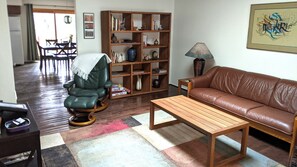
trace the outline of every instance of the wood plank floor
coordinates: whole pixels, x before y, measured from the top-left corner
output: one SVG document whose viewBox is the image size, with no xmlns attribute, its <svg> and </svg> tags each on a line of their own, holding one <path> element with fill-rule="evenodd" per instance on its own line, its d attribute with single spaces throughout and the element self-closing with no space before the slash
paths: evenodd
<svg viewBox="0 0 297 167">
<path fill-rule="evenodd" d="M 62 63 L 59 67 L 60 71 L 54 71 L 52 67 L 48 65 L 47 73 L 39 70 L 39 63 L 32 63 L 21 66 L 14 67 L 15 81 L 18 102 L 24 103 L 28 102 L 33 112 L 39 127 L 41 131 L 41 135 L 56 133 L 80 127 L 69 126 L 68 123 L 69 114 L 63 104 L 64 99 L 68 96 L 66 90 L 61 86 L 73 76 L 66 70 Z M 170 86 L 169 91 L 158 93 L 138 96 L 113 100 L 108 100 L 110 106 L 105 110 L 95 114 L 98 122 L 105 122 L 116 119 L 123 118 L 142 113 L 149 112 L 149 105 L 150 100 L 165 97 L 172 96 L 177 94 L 177 88 L 174 86 Z M 287 164 L 287 160 L 289 149 L 289 144 L 253 129 L 250 129 L 250 134 L 248 140 L 248 147 L 272 159 L 285 165 Z M 237 132 L 227 135 L 238 142 L 241 138 L 241 132 Z"/>
</svg>

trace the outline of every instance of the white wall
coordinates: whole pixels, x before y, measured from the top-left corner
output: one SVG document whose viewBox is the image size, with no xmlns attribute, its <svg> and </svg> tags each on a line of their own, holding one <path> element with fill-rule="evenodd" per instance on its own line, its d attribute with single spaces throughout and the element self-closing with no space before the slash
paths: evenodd
<svg viewBox="0 0 297 167">
<path fill-rule="evenodd" d="M 193 58 L 184 56 L 187 51 L 198 41 L 205 42 L 215 58 L 215 64 L 221 66 L 227 66 L 241 69 L 275 76 L 288 79 L 297 80 L 297 54 L 292 54 L 277 52 L 255 50 L 246 48 L 248 31 L 250 8 L 250 4 L 283 2 L 279 0 L 246 0 L 242 1 L 234 0 L 206 0 L 189 0 L 183 1 L 179 0 L 175 0 L 174 21 L 173 44 L 171 71 L 171 76 L 170 83 L 177 85 L 177 80 L 180 78 L 189 77 L 193 76 Z M 285 0 L 289 2 L 294 0 Z"/>
<path fill-rule="evenodd" d="M 76 18 L 77 28 L 76 26 L 77 34 L 77 39 L 78 53 L 91 52 L 101 52 L 101 30 L 100 11 L 105 10 L 114 10 L 137 11 L 152 11 L 165 12 L 169 12 L 173 13 L 174 9 L 174 1 L 172 0 L 143 0 L 99 0 L 76 0 Z M 83 34 L 83 12 L 90 12 L 95 14 L 95 39 L 84 39 Z"/>
<path fill-rule="evenodd" d="M 1 0 L 0 3 L 0 24 L 1 22 L 0 31 L 0 37 L 1 35 L 0 42 L 1 49 L 0 54 L 0 68 L 1 66 L 0 75 L 0 100 L 2 100 L 8 102 L 16 102 L 15 84 L 14 81 L 13 66 L 12 57 L 11 46 L 9 28 L 8 18 L 7 9 L 7 5 L 6 1 Z"/>
</svg>

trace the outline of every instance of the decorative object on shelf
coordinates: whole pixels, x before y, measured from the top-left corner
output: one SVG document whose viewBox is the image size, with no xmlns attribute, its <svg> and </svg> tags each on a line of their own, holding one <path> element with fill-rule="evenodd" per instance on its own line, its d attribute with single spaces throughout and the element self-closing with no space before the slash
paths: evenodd
<svg viewBox="0 0 297 167">
<path fill-rule="evenodd" d="M 118 40 L 114 33 L 113 32 L 111 39 L 112 43 L 117 43 L 118 41 Z"/>
<path fill-rule="evenodd" d="M 152 51 L 152 59 L 155 60 L 159 59 L 159 55 L 157 51 Z"/>
<path fill-rule="evenodd" d="M 87 39 L 94 39 L 95 37 L 94 27 L 95 29 L 94 24 L 95 26 L 94 21 L 94 13 L 83 13 L 83 17 L 84 31 L 84 38 Z"/>
<path fill-rule="evenodd" d="M 158 79 L 154 79 L 152 82 L 152 87 L 156 88 L 160 88 L 160 80 Z"/>
<path fill-rule="evenodd" d="M 141 77 L 142 79 L 141 75 L 137 75 L 136 89 L 136 90 L 140 91 L 142 88 L 142 82 Z"/>
<path fill-rule="evenodd" d="M 124 19 L 120 21 L 120 30 L 124 30 L 122 31 L 126 30 L 125 25 L 125 17 Z"/>
<path fill-rule="evenodd" d="M 132 62 L 136 61 L 136 57 L 137 53 L 136 49 L 133 47 L 132 47 L 128 49 L 127 53 L 128 57 L 128 61 Z"/>
<path fill-rule="evenodd" d="M 193 62 L 194 62 L 194 74 L 195 76 L 199 76 L 203 74 L 203 72 L 205 64 L 205 60 L 208 59 L 213 59 L 213 57 L 211 53 L 205 44 L 205 43 L 198 42 L 184 55 L 186 56 L 193 57 L 195 58 Z"/>
<path fill-rule="evenodd" d="M 112 63 L 116 63 L 116 54 L 113 50 L 112 53 Z"/>
<path fill-rule="evenodd" d="M 145 57 L 144 55 L 144 60 L 148 61 L 149 59 L 150 61 L 150 55 L 146 55 Z"/>
<path fill-rule="evenodd" d="M 162 25 L 159 25 L 159 29 L 158 27 L 159 30 L 163 30 Z"/>
<path fill-rule="evenodd" d="M 154 45 L 154 40 L 151 38 L 147 38 L 147 45 Z"/>
<path fill-rule="evenodd" d="M 160 69 L 159 68 L 155 68 L 151 70 L 154 72 L 152 73 L 159 73 L 160 71 Z"/>
<path fill-rule="evenodd" d="M 154 44 L 155 45 L 159 45 L 159 43 L 158 39 L 155 39 Z"/>
<path fill-rule="evenodd" d="M 116 59 L 116 63 L 120 63 L 124 61 L 125 59 L 123 54 L 121 53 L 115 53 Z"/>
<path fill-rule="evenodd" d="M 148 36 L 147 35 L 143 35 L 143 40 L 144 46 L 147 46 L 147 40 Z"/>
</svg>

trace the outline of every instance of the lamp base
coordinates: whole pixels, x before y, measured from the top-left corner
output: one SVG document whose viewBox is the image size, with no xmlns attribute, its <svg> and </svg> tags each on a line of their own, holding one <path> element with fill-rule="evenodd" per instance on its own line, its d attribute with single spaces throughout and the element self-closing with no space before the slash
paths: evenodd
<svg viewBox="0 0 297 167">
<path fill-rule="evenodd" d="M 196 60 L 195 58 L 193 62 L 194 64 L 194 73 L 195 77 L 197 76 L 201 76 L 203 73 L 204 68 L 205 64 L 205 60 L 200 58 L 196 58 Z"/>
</svg>

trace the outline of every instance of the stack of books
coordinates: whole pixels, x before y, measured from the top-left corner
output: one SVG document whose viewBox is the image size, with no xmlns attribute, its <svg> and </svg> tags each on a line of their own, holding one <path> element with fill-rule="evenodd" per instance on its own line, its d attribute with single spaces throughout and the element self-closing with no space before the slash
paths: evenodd
<svg viewBox="0 0 297 167">
<path fill-rule="evenodd" d="M 111 93 L 112 91 L 112 96 L 116 96 L 128 94 L 131 92 L 128 88 L 126 88 L 119 84 L 114 84 L 113 86 L 112 84 Z"/>
</svg>

